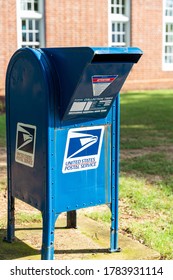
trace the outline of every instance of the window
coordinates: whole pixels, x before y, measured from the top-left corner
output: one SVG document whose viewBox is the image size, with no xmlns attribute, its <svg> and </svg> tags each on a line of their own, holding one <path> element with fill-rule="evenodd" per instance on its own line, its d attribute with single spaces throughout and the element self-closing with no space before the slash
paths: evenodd
<svg viewBox="0 0 173 280">
<path fill-rule="evenodd" d="M 18 29 L 18 47 L 24 47 L 26 46 L 34 48 L 44 47 L 44 0 L 17 0 L 17 7 Z"/>
<path fill-rule="evenodd" d="M 109 0 L 109 45 L 112 46 L 126 46 L 130 44 L 130 0 Z"/>
<path fill-rule="evenodd" d="M 163 14 L 164 12 L 163 19 L 163 70 L 173 70 L 173 0 L 164 0 L 163 3 Z"/>
</svg>

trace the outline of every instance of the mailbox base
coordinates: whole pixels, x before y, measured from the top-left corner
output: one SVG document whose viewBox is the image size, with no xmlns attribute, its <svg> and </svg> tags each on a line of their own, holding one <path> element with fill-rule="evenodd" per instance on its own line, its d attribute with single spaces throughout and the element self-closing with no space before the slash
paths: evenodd
<svg viewBox="0 0 173 280">
<path fill-rule="evenodd" d="M 116 253 L 117 251 L 117 253 L 122 251 L 123 250 L 119 247 L 116 249 L 110 249 L 109 252 L 112 253 Z"/>
</svg>

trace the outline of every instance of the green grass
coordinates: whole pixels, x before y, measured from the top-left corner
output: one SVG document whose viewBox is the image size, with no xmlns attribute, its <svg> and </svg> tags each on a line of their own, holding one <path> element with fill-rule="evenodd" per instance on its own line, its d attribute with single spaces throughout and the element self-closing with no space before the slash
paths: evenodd
<svg viewBox="0 0 173 280">
<path fill-rule="evenodd" d="M 149 184 L 146 179 L 138 178 L 134 176 L 129 176 L 125 175 L 120 177 L 120 199 L 121 203 L 119 209 L 119 224 L 120 232 L 127 234 L 149 247 L 152 248 L 160 253 L 161 259 L 173 259 L 173 209 L 172 205 L 173 199 L 173 194 L 172 190 L 164 185 L 157 185 Z M 105 222 L 110 223 L 111 215 L 110 211 L 108 210 L 103 213 L 94 211 L 86 215 L 97 221 L 101 221 Z"/>
<path fill-rule="evenodd" d="M 5 191 L 7 183 L 6 184 L 6 180 L 7 179 L 4 178 L 0 179 L 0 191 Z"/>
<path fill-rule="evenodd" d="M 121 148 L 126 149 L 132 148 L 136 148 L 153 147 L 163 145 L 168 145 L 173 143 L 173 127 L 172 123 L 173 115 L 173 91 L 169 90 L 161 90 L 159 91 L 135 92 L 123 94 L 121 96 Z"/>
<path fill-rule="evenodd" d="M 107 208 L 107 210 L 103 212 L 93 211 L 89 213 L 88 213 L 85 215 L 91 218 L 96 221 L 110 222 L 111 216 L 111 214 L 109 210 Z"/>
<path fill-rule="evenodd" d="M 173 189 L 173 90 L 161 90 L 159 91 L 133 92 L 121 95 L 121 150 L 123 153 L 123 157 L 120 157 L 120 169 L 121 173 L 120 180 L 120 205 L 119 209 L 120 215 L 119 222 L 121 231 L 131 236 L 147 246 L 156 250 L 160 253 L 162 259 L 173 259 Z M 110 222 L 111 215 L 109 209 L 103 214 L 99 212 L 89 214 L 94 219 Z"/>
<path fill-rule="evenodd" d="M 151 184 L 145 179 L 133 177 L 128 177 L 127 175 L 121 177 L 120 182 L 120 198 L 127 207 L 122 210 L 120 217 L 127 216 L 129 215 L 129 223 L 123 224 L 122 228 L 125 232 L 129 233 L 134 237 L 139 240 L 146 245 L 160 252 L 162 258 L 173 259 L 173 250 L 172 252 L 173 244 L 173 209 L 172 205 L 173 199 L 173 194 L 172 189 L 160 183 L 159 185 Z"/>
<path fill-rule="evenodd" d="M 5 114 L 0 114 L 0 147 L 4 147 L 6 144 L 6 133 L 5 118 Z"/>
<path fill-rule="evenodd" d="M 16 216 L 16 223 L 19 224 L 25 224 L 38 223 L 42 222 L 42 217 L 40 212 L 36 213 L 29 213 L 21 212 L 22 213 L 18 213 Z"/>
<path fill-rule="evenodd" d="M 155 153 L 151 153 L 146 155 L 143 155 L 129 159 L 123 160 L 121 162 L 121 169 L 125 172 L 131 172 L 133 169 L 133 173 L 138 174 L 145 175 L 149 174 L 150 175 L 155 175 L 160 174 L 158 175 L 168 179 L 168 177 L 172 177 L 173 175 L 173 160 L 168 158 L 164 152 Z"/>
</svg>

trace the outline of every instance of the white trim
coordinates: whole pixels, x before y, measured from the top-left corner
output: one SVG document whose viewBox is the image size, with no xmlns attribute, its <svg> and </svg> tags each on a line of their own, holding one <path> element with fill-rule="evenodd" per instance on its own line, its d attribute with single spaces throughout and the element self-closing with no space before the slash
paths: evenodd
<svg viewBox="0 0 173 280">
<path fill-rule="evenodd" d="M 111 11 L 110 13 L 111 9 L 111 1 L 110 0 L 106 0 L 108 1 L 108 45 L 111 46 L 111 35 L 112 37 L 111 28 Z"/>
<path fill-rule="evenodd" d="M 132 1 L 128 0 L 124 0 L 126 1 L 126 15 L 120 14 L 113 14 L 111 13 L 111 9 L 112 5 L 111 4 L 111 0 L 108 0 L 108 45 L 111 46 L 125 46 L 130 45 L 130 2 Z M 112 25 L 113 21 L 115 23 L 125 23 L 126 25 L 125 38 L 126 36 L 125 42 L 119 42 L 113 43 L 112 40 Z M 121 30 L 120 33 L 121 34 L 122 34 Z"/>
<path fill-rule="evenodd" d="M 38 20 L 40 21 L 39 28 L 39 42 L 30 41 L 32 42 L 29 42 L 28 40 L 26 45 L 31 47 L 34 46 L 44 47 L 45 46 L 45 42 L 44 23 L 44 0 L 39 0 L 39 11 L 33 11 L 21 10 L 21 0 L 16 0 L 16 5 L 17 23 L 17 48 L 21 48 L 24 43 L 22 40 L 22 28 L 21 21 L 24 20 L 30 20 L 28 19 L 34 20 Z M 30 33 L 37 33 L 33 28 L 33 32 L 30 29 Z"/>
<path fill-rule="evenodd" d="M 115 15 L 111 14 L 110 15 L 110 20 L 120 22 L 128 22 L 129 21 L 129 17 L 124 15 L 118 14 Z"/>
<path fill-rule="evenodd" d="M 17 48 L 20 48 L 22 44 L 21 37 L 22 39 L 21 34 L 21 26 L 20 11 L 20 0 L 16 0 L 16 7 L 17 23 Z"/>
<path fill-rule="evenodd" d="M 28 19 L 26 18 L 33 19 L 41 19 L 42 18 L 42 14 L 34 11 L 20 11 L 20 18 L 24 18 Z"/>
<path fill-rule="evenodd" d="M 171 63 L 166 63 L 165 60 L 165 49 L 166 45 L 168 48 L 169 46 L 173 47 L 173 42 L 168 43 L 168 41 L 166 44 L 165 39 L 166 34 L 165 31 L 165 27 L 167 23 L 169 23 L 173 24 L 173 17 L 169 16 L 166 16 L 165 13 L 166 4 L 166 0 L 163 0 L 162 4 L 163 10 L 163 17 L 162 34 L 162 70 L 165 71 L 173 71 L 173 62 Z M 171 32 L 172 37 L 173 36 L 173 32 Z"/>
</svg>

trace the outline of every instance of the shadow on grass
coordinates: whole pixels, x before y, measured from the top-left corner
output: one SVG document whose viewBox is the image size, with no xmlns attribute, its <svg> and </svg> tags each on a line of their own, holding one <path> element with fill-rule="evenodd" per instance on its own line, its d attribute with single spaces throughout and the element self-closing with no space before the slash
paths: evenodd
<svg viewBox="0 0 173 280">
<path fill-rule="evenodd" d="M 29 256 L 37 255 L 40 254 L 40 251 L 33 248 L 28 245 L 21 240 L 17 238 L 15 238 L 15 241 L 11 243 L 5 242 L 4 243 L 4 238 L 6 235 L 6 230 L 2 229 L 0 231 L 0 260 L 12 260 Z"/>
</svg>

